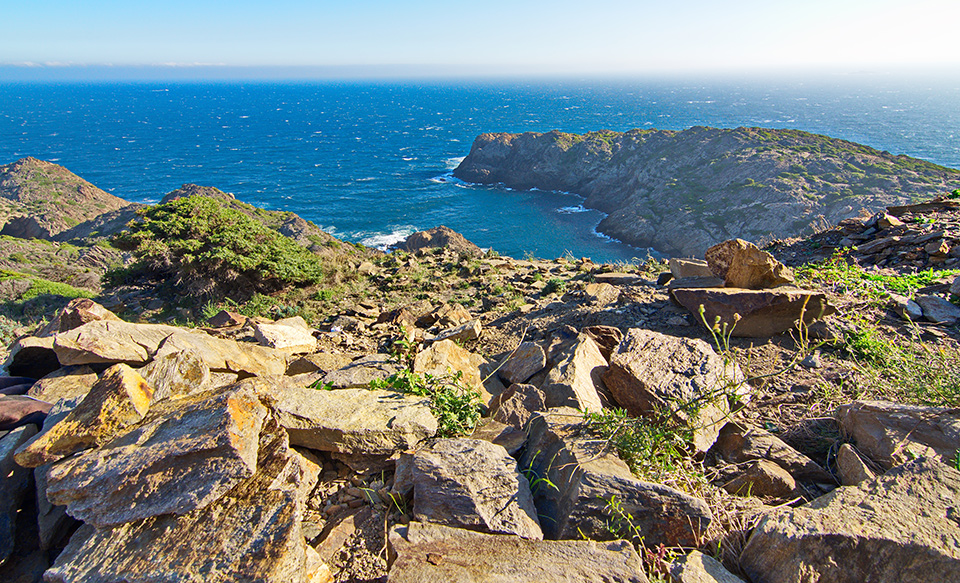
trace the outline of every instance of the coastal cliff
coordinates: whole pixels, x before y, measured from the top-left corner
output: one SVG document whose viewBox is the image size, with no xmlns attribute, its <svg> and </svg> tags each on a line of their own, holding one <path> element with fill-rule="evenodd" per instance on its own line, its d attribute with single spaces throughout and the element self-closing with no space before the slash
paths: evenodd
<svg viewBox="0 0 960 583">
<path fill-rule="evenodd" d="M 633 130 L 626 132 L 600 131 L 579 135 L 554 131 L 546 133 L 485 133 L 476 138 L 469 154 L 454 171 L 454 176 L 464 181 L 486 184 L 501 183 L 512 188 L 566 191 L 585 196 L 585 205 L 609 214 L 598 226 L 598 231 L 637 247 L 651 247 L 670 256 L 700 256 L 707 247 L 727 239 L 768 240 L 804 235 L 864 211 L 873 212 L 890 205 L 904 204 L 960 187 L 960 171 L 905 156 L 898 156 L 856 143 L 795 130 L 751 128 L 723 129 L 695 127 L 683 131 Z"/>
</svg>

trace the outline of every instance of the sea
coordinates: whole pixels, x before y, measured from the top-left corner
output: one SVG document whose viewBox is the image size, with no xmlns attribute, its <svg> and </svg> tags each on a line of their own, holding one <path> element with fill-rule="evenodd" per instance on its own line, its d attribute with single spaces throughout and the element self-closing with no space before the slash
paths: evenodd
<svg viewBox="0 0 960 583">
<path fill-rule="evenodd" d="M 648 250 L 631 247 L 596 232 L 602 213 L 583 207 L 583 199 L 572 193 L 515 190 L 460 182 L 451 173 L 480 133 L 652 129 L 680 130 L 693 126 L 794 128 L 857 142 L 960 169 L 960 76 L 853 74 L 802 77 L 557 79 L 246 81 L 52 82 L 0 83 L 0 165 L 30 156 L 58 163 L 108 192 L 131 201 L 150 203 L 186 183 L 214 186 L 266 209 L 293 211 L 341 239 L 385 249 L 416 231 L 446 224 L 480 246 L 517 258 L 589 257 L 598 262 L 630 262 L 647 257 Z"/>
</svg>

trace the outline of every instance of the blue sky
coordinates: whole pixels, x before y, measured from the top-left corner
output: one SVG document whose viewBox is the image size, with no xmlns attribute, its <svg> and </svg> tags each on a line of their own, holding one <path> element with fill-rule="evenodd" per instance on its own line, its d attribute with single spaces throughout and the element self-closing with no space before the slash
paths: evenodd
<svg viewBox="0 0 960 583">
<path fill-rule="evenodd" d="M 960 44 L 956 39 L 960 0 L 805 0 L 786 2 L 775 0 L 679 0 L 503 1 L 458 3 L 423 0 L 398 1 L 356 0 L 345 2 L 286 0 L 263 1 L 103 0 L 30 0 L 4 3 L 4 34 L 0 36 L 0 65 L 52 69 L 67 65 L 154 66 L 170 68 L 215 67 L 318 67 L 328 71 L 377 70 L 521 74 L 686 72 L 799 68 L 960 66 Z"/>
</svg>

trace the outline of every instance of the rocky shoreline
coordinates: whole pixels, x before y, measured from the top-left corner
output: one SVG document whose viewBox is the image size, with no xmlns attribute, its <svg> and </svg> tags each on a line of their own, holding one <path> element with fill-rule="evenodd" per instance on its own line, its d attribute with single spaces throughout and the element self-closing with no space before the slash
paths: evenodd
<svg viewBox="0 0 960 583">
<path fill-rule="evenodd" d="M 486 253 L 447 228 L 412 235 L 402 251 L 377 255 L 298 226 L 300 244 L 324 259 L 333 278 L 232 304 L 180 305 L 149 279 L 110 283 L 92 262 L 90 298 L 51 295 L 40 326 L 21 320 L 0 383 L 0 580 L 7 581 L 604 581 L 950 581 L 960 576 L 960 472 L 959 309 L 949 301 L 959 295 L 960 209 L 950 198 L 842 222 L 809 238 L 780 241 L 764 250 L 735 239 L 713 247 L 701 259 L 614 266 L 570 258 L 517 260 Z M 894 352 L 869 351 L 865 341 L 915 348 L 924 358 L 918 384 L 887 375 L 905 368 Z M 214 190 L 186 186 L 179 195 L 216 197 L 279 230 L 300 224 L 295 216 L 262 213 Z M 0 253 L 23 270 L 33 265 L 8 258 L 29 244 L 52 249 L 47 262 L 76 247 L 5 238 Z M 8 319 L 40 276 L 18 271 L 6 290 Z M 74 270 L 46 268 L 43 275 L 78 279 Z M 123 252 L 107 246 L 104 257 L 123 262 Z"/>
</svg>

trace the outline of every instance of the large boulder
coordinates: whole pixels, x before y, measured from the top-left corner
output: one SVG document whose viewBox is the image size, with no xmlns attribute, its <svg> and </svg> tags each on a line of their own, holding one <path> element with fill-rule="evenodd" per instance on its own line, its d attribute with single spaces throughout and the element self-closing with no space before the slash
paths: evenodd
<svg viewBox="0 0 960 583">
<path fill-rule="evenodd" d="M 529 421 L 535 413 L 547 410 L 546 397 L 540 389 L 532 385 L 524 384 L 513 384 L 498 396 L 495 400 L 493 419 L 520 430 L 525 431 Z"/>
<path fill-rule="evenodd" d="M 423 249 L 444 248 L 456 253 L 473 257 L 480 257 L 483 252 L 479 247 L 455 231 L 442 225 L 431 229 L 414 233 L 407 237 L 405 241 L 398 246 L 399 249 L 411 252 Z"/>
<path fill-rule="evenodd" d="M 105 320 L 110 321 L 120 321 L 119 317 L 101 305 L 88 298 L 77 298 L 72 300 L 54 316 L 52 320 L 37 333 L 38 336 L 50 336 L 77 328 L 89 322 Z"/>
<path fill-rule="evenodd" d="M 388 355 L 382 354 L 373 354 L 359 358 L 340 368 L 325 374 L 321 383 L 334 389 L 363 388 L 367 387 L 372 380 L 383 380 L 400 371 L 400 365 L 396 360 Z"/>
<path fill-rule="evenodd" d="M 420 521 L 496 534 L 514 534 L 525 538 L 542 539 L 542 533 L 527 480 L 517 470 L 516 462 L 503 447 L 478 439 L 457 438 L 436 440 L 433 444 L 401 457 L 398 463 L 394 489 L 405 496 L 412 490 L 414 519 Z"/>
<path fill-rule="evenodd" d="M 571 346 L 558 355 L 558 362 L 549 372 L 541 387 L 546 397 L 547 407 L 563 407 L 567 406 L 590 412 L 600 412 L 603 408 L 599 390 L 604 390 L 602 377 L 607 368 L 607 363 L 595 341 L 585 334 L 580 334 Z"/>
<path fill-rule="evenodd" d="M 807 326 L 818 319 L 835 312 L 835 308 L 829 304 L 824 293 L 796 289 L 752 290 L 730 288 L 678 288 L 670 290 L 671 298 L 690 311 L 700 320 L 700 305 L 704 310 L 703 318 L 706 325 L 712 327 L 717 324 L 722 332 L 724 327 L 735 337 L 768 337 L 790 330 L 802 320 Z"/>
<path fill-rule="evenodd" d="M 114 438 L 127 427 L 141 420 L 147 412 L 153 398 L 153 390 L 137 372 L 125 364 L 118 364 L 106 370 L 81 403 L 61 421 L 20 448 L 16 454 L 17 463 L 26 467 L 34 467 L 53 462 L 88 448 L 101 446 Z"/>
<path fill-rule="evenodd" d="M 755 583 L 797 583 L 811 581 L 842 583 L 911 583 L 960 580 L 960 521 L 956 504 L 960 497 L 960 471 L 929 458 L 921 458 L 891 470 L 875 480 L 856 486 L 842 487 L 802 507 L 785 509 L 769 514 L 756 526 L 740 558 L 740 564 L 747 576 Z"/>
<path fill-rule="evenodd" d="M 528 443 L 520 463 L 531 483 L 545 538 L 610 540 L 619 536 L 641 535 L 646 545 L 654 547 L 662 543 L 668 546 L 695 546 L 713 520 L 709 507 L 703 501 L 664 485 L 641 481 L 634 477 L 625 463 L 613 454 L 605 450 L 605 443 L 582 433 L 582 412 L 567 408 L 554 408 L 533 418 L 530 424 Z M 611 521 L 619 522 L 623 531 L 615 535 L 609 528 Z M 615 505 L 620 508 L 619 514 L 613 510 Z"/>
<path fill-rule="evenodd" d="M 540 581 L 582 583 L 620 582 L 625 583 L 646 583 L 639 557 L 630 543 L 622 540 L 604 543 L 585 540 L 546 541 L 525 539 L 517 536 L 486 534 L 434 524 L 412 522 L 405 526 L 398 526 L 391 530 L 388 539 L 393 560 L 388 579 L 389 583 L 419 583 L 429 581 L 452 583 L 496 583 L 510 581 Z"/>
<path fill-rule="evenodd" d="M 672 416 L 692 429 L 694 446 L 698 452 L 705 452 L 710 448 L 730 414 L 730 399 L 747 400 L 750 389 L 737 363 L 727 361 L 702 340 L 676 337 L 644 329 L 630 329 L 611 359 L 611 364 L 602 377 L 617 403 L 633 416 L 654 414 Z"/>
<path fill-rule="evenodd" d="M 210 504 L 256 471 L 259 437 L 268 410 L 252 390 L 241 385 L 236 388 L 198 399 L 194 402 L 177 402 L 158 406 L 141 424 L 104 446 L 53 465 L 47 476 L 47 496 L 51 503 L 67 506 L 69 514 L 97 527 L 111 526 L 162 514 L 183 514 Z"/>
<path fill-rule="evenodd" d="M 271 389 L 271 394 L 277 401 L 276 405 L 281 425 L 287 430 L 292 444 L 322 451 L 371 455 L 391 454 L 412 448 L 423 439 L 434 436 L 437 430 L 437 422 L 429 407 L 429 399 L 390 391 L 358 389 L 345 389 L 328 391 L 286 386 Z"/>
<path fill-rule="evenodd" d="M 108 320 L 95 320 L 73 329 L 57 334 L 54 338 L 53 348 L 61 365 L 103 364 L 123 363 L 138 366 L 148 363 L 166 338 L 182 330 L 172 326 L 153 324 L 134 324 L 122 321 Z"/>
<path fill-rule="evenodd" d="M 886 469 L 920 456 L 937 457 L 948 464 L 960 449 L 960 409 L 918 406 L 879 401 L 856 401 L 837 408 L 836 416 L 842 431 L 854 441 L 859 451 Z"/>
<path fill-rule="evenodd" d="M 479 367 L 485 363 L 485 359 L 481 356 L 470 352 L 462 348 L 450 340 L 443 340 L 434 343 L 426 349 L 416 355 L 413 368 L 415 372 L 440 376 L 460 373 L 461 384 L 465 387 L 479 391 L 483 385 Z"/>
<path fill-rule="evenodd" d="M 794 282 L 793 273 L 769 253 L 761 250 L 751 243 L 740 239 L 732 239 L 706 249 L 705 258 L 710 270 L 716 277 L 723 278 L 727 287 L 750 289 L 762 289 L 771 288 Z"/>
<path fill-rule="evenodd" d="M 31 424 L 17 428 L 0 437 L 0 566 L 6 561 L 14 549 L 18 511 L 32 484 L 31 470 L 19 466 L 14 460 L 14 452 L 28 439 L 37 433 L 37 427 Z"/>
</svg>

